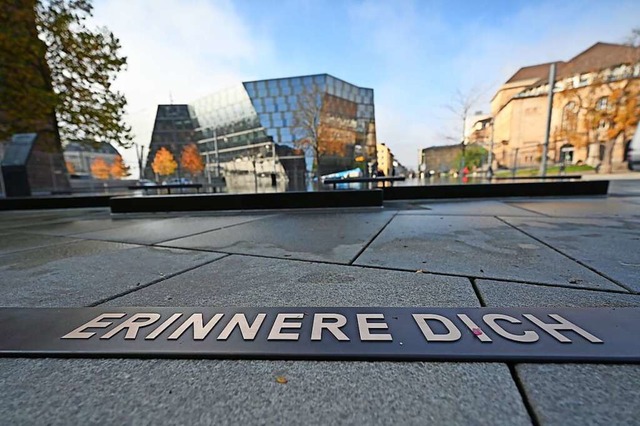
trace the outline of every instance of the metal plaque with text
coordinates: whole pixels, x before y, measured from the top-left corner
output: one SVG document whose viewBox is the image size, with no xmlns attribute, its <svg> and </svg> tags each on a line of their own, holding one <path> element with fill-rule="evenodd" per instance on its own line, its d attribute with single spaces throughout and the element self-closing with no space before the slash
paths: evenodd
<svg viewBox="0 0 640 426">
<path fill-rule="evenodd" d="M 96 308 L 0 308 L 0 356 L 86 356 L 212 358 L 354 360 L 573 362 L 607 362 L 640 363 L 640 308 L 430 308 L 426 307 L 394 308 L 388 307 L 344 308 L 312 307 L 287 308 L 100 307 Z"/>
</svg>

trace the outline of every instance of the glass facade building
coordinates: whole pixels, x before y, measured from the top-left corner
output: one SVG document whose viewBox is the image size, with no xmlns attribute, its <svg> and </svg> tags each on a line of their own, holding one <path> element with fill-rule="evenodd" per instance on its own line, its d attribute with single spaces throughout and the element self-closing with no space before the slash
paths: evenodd
<svg viewBox="0 0 640 426">
<path fill-rule="evenodd" d="M 360 166 L 367 173 L 376 157 L 375 118 L 373 90 L 356 86 L 326 74 L 287 78 L 245 82 L 197 100 L 188 105 L 182 105 L 180 118 L 156 132 L 159 122 L 168 122 L 166 117 L 160 118 L 160 106 L 151 145 L 161 146 L 164 140 L 179 137 L 175 122 L 180 121 L 188 114 L 192 124 L 192 135 L 188 141 L 196 141 L 208 164 L 208 172 L 223 175 L 228 182 L 235 175 L 250 173 L 271 173 L 287 179 L 291 189 L 303 187 L 307 172 L 323 175 Z M 318 157 L 317 170 L 313 170 L 316 152 Z M 172 127 L 171 137 L 166 132 Z M 308 145 L 317 146 L 315 150 Z"/>
<path fill-rule="evenodd" d="M 146 164 L 143 176 L 152 180 L 155 176 L 151 166 L 157 152 L 162 146 L 171 151 L 178 164 L 183 148 L 187 145 L 196 142 L 197 138 L 195 131 L 196 125 L 195 116 L 191 107 L 187 105 L 158 105 L 155 121 Z"/>
</svg>

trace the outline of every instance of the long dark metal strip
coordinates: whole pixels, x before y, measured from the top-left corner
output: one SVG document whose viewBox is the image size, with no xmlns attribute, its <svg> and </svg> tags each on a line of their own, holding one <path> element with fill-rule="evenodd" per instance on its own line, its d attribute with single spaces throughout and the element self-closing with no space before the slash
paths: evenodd
<svg viewBox="0 0 640 426">
<path fill-rule="evenodd" d="M 140 357 L 372 360 L 400 360 L 552 362 L 601 362 L 640 363 L 640 308 L 392 308 L 388 307 L 366 308 L 196 308 L 140 307 L 110 308 L 0 308 L 0 356 L 66 356 L 77 357 L 100 356 Z"/>
</svg>

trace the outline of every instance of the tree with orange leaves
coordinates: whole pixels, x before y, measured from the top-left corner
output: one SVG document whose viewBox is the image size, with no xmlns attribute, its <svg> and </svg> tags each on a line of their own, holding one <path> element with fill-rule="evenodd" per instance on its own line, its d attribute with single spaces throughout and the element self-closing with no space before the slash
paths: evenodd
<svg viewBox="0 0 640 426">
<path fill-rule="evenodd" d="M 118 155 L 111 166 L 110 171 L 111 176 L 116 179 L 120 179 L 130 174 L 129 167 L 124 162 L 122 156 Z"/>
<path fill-rule="evenodd" d="M 204 163 L 196 144 L 190 144 L 185 146 L 181 154 L 180 163 L 183 169 L 185 170 L 193 176 L 201 173 L 204 169 Z"/>
<path fill-rule="evenodd" d="M 612 168 L 612 154 L 616 142 L 627 140 L 637 125 L 640 117 L 640 80 L 631 78 L 615 81 L 608 81 L 600 76 L 587 90 L 580 93 L 574 89 L 567 91 L 572 100 L 566 105 L 576 108 L 563 118 L 563 128 L 558 132 L 558 136 L 577 146 L 583 146 L 603 140 L 604 152 L 601 171 L 608 174 Z"/>
<path fill-rule="evenodd" d="M 640 80 L 635 70 L 640 62 L 640 29 L 634 29 L 629 40 L 626 58 L 617 66 L 591 73 L 591 77 L 587 77 L 588 85 L 565 82 L 565 87 L 559 94 L 560 103 L 563 109 L 561 125 L 554 132 L 554 142 L 566 141 L 576 147 L 597 146 L 604 148 L 601 166 L 601 170 L 606 173 L 611 172 L 614 147 L 628 140 L 637 126 L 640 116 Z"/>
<path fill-rule="evenodd" d="M 110 166 L 102 157 L 96 157 L 92 162 L 90 166 L 92 176 L 97 179 L 105 180 L 110 178 Z"/>
<path fill-rule="evenodd" d="M 605 144 L 603 163 L 603 172 L 607 173 L 611 172 L 613 147 L 617 140 L 625 141 L 636 127 L 640 117 L 640 106 L 638 100 L 640 96 L 640 83 L 637 81 L 627 80 L 624 84 L 611 90 L 611 94 L 608 98 L 606 107 L 595 112 L 594 122 L 600 127 L 600 123 L 606 123 L 603 129 Z"/>
<path fill-rule="evenodd" d="M 152 165 L 152 169 L 157 175 L 164 176 L 170 175 L 174 173 L 177 168 L 177 164 L 172 153 L 165 147 L 161 147 L 156 153 Z"/>
<path fill-rule="evenodd" d="M 294 144 L 296 148 L 313 153 L 313 168 L 321 175 L 318 165 L 322 156 L 327 155 L 345 156 L 347 152 L 347 147 L 356 143 L 355 121 L 350 115 L 355 115 L 355 105 L 352 112 L 349 109 L 351 105 L 343 105 L 322 91 L 319 86 L 314 85 L 305 89 L 302 93 L 298 95 L 296 112 L 294 113 L 292 126 L 295 139 Z"/>
</svg>

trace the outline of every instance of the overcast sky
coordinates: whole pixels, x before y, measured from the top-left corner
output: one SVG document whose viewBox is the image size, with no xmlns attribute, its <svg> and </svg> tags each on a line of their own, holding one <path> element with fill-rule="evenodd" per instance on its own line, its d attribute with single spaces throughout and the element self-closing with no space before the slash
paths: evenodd
<svg viewBox="0 0 640 426">
<path fill-rule="evenodd" d="M 634 27 L 640 27 L 640 0 L 490 1 L 414 0 L 360 1 L 322 0 L 94 0 L 94 22 L 105 25 L 119 37 L 128 60 L 128 70 L 118 78 L 117 87 L 125 93 L 129 102 L 128 117 L 138 143 L 149 145 L 156 107 L 160 103 L 186 103 L 237 82 L 326 72 L 354 84 L 374 89 L 378 142 L 385 142 L 404 165 L 416 168 L 419 148 L 450 143 L 442 136 L 459 134 L 461 124 L 443 107 L 457 90 L 482 92 L 483 96 L 474 110 L 488 111 L 490 99 L 498 86 L 522 66 L 555 60 L 566 60 L 598 41 L 622 42 Z M 126 161 L 133 166 L 135 162 L 135 151 L 123 152 Z"/>
</svg>

